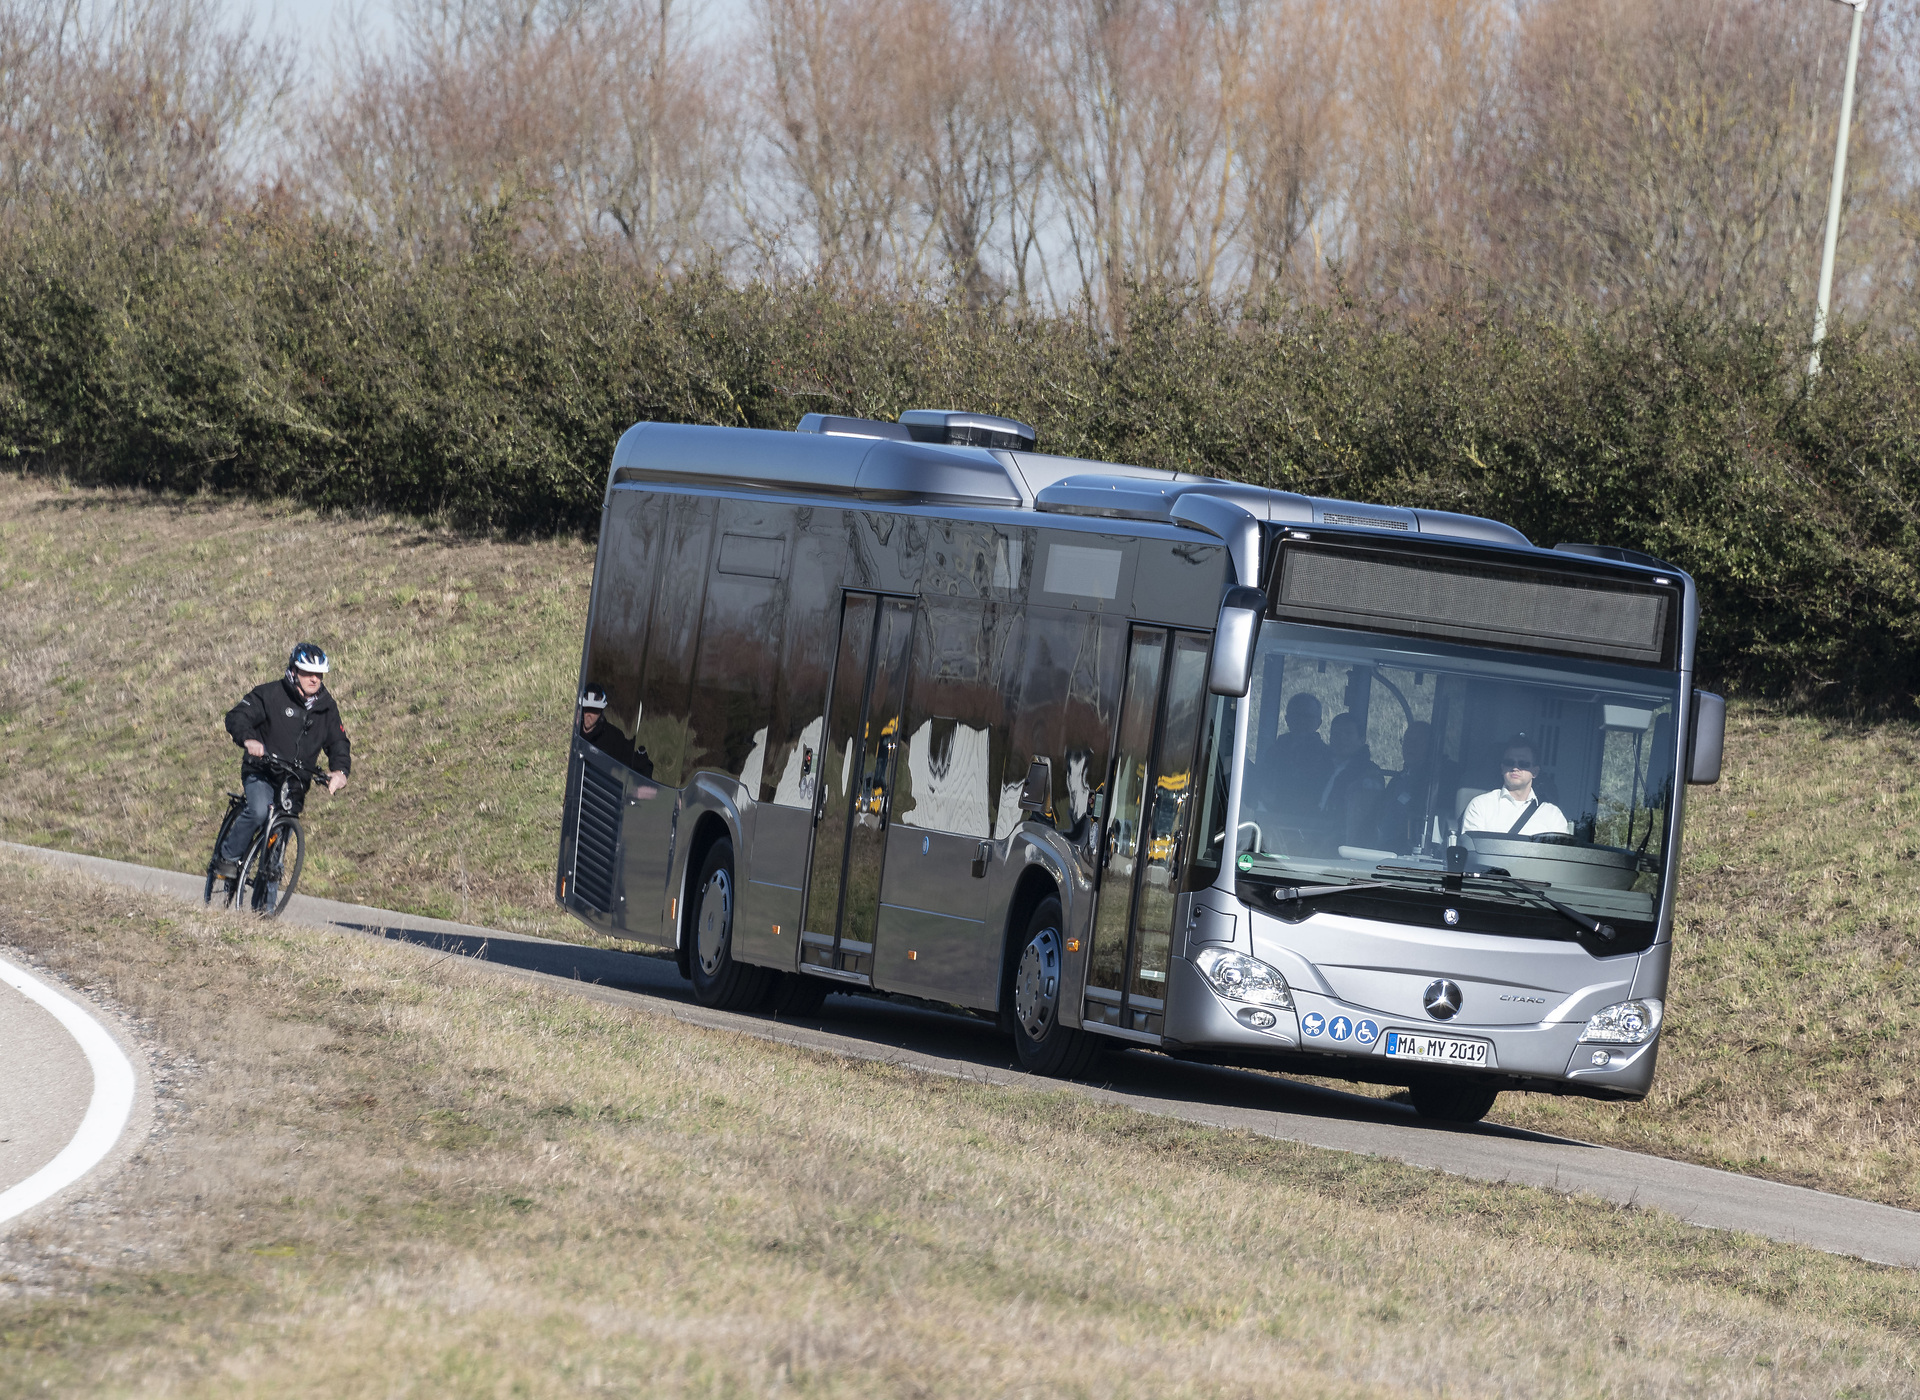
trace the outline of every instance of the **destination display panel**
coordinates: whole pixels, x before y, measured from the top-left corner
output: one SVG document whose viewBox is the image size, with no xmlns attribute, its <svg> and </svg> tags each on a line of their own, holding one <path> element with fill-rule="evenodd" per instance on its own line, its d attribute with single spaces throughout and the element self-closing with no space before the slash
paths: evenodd
<svg viewBox="0 0 1920 1400">
<path fill-rule="evenodd" d="M 1288 541 L 1281 552 L 1280 579 L 1272 614 L 1285 620 L 1479 645 L 1596 658 L 1649 666 L 1672 666 L 1675 642 L 1678 588 L 1601 577 L 1574 570 L 1550 571 L 1395 550 L 1388 552 L 1344 545 Z"/>
</svg>

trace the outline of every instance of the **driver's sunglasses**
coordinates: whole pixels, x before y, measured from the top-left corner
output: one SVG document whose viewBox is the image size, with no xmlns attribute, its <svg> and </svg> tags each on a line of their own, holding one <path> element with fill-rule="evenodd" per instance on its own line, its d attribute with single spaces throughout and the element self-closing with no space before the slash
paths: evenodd
<svg viewBox="0 0 1920 1400">
<path fill-rule="evenodd" d="M 1504 760 L 1504 771 L 1517 771 L 1522 770 L 1532 772 L 1538 769 L 1537 761 L 1530 760 L 1522 762 L 1511 760 Z"/>
</svg>

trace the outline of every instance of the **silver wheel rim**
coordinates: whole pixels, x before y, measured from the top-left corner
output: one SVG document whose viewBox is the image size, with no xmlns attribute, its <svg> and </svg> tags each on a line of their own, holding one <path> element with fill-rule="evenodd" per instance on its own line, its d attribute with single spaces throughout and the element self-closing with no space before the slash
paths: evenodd
<svg viewBox="0 0 1920 1400">
<path fill-rule="evenodd" d="M 714 872 L 703 888 L 696 934 L 696 954 L 703 973 L 710 977 L 716 974 L 724 957 L 731 918 L 731 881 L 729 872 L 722 868 Z"/>
<path fill-rule="evenodd" d="M 1024 950 L 1016 973 L 1014 989 L 1014 1006 L 1016 1018 L 1030 1038 L 1037 1041 L 1043 1038 L 1054 1022 L 1060 985 L 1061 947 L 1058 931 L 1050 926 L 1036 934 Z"/>
</svg>

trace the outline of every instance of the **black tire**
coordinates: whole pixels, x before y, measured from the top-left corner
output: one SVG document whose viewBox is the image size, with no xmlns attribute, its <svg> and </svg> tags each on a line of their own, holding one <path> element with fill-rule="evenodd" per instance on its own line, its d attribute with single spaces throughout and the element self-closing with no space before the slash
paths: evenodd
<svg viewBox="0 0 1920 1400">
<path fill-rule="evenodd" d="M 242 805 L 231 802 L 219 828 L 207 866 L 203 900 L 209 906 L 224 910 L 232 907 L 239 885 L 238 878 L 220 879 L 215 873 L 220 860 L 220 852 L 234 823 L 243 809 Z"/>
<path fill-rule="evenodd" d="M 1409 1086 L 1409 1096 L 1415 1110 L 1423 1118 L 1439 1122 L 1472 1123 L 1481 1121 L 1493 1108 L 1499 1093 L 1497 1088 L 1472 1079 L 1435 1079 L 1419 1081 Z"/>
<path fill-rule="evenodd" d="M 826 996 L 834 989 L 823 979 L 798 973 L 777 972 L 772 974 L 761 1004 L 762 1010 L 777 1017 L 792 1019 L 813 1018 L 819 1014 Z"/>
<path fill-rule="evenodd" d="M 729 839 L 723 837 L 711 847 L 703 864 L 690 904 L 687 932 L 690 975 L 695 999 L 704 1005 L 722 1010 L 748 1010 L 766 993 L 770 970 L 735 961 L 730 950 L 737 888 L 734 873 L 733 849 Z"/>
<path fill-rule="evenodd" d="M 1013 1024 L 1012 1031 L 1020 1064 L 1029 1072 L 1053 1077 L 1078 1078 L 1091 1070 L 1104 1048 L 1095 1036 L 1059 1022 L 1059 1000 L 1063 982 L 1064 937 L 1062 933 L 1063 909 L 1058 897 L 1048 897 L 1031 913 L 1025 932 L 1011 951 L 1005 997 Z"/>
<path fill-rule="evenodd" d="M 236 904 L 264 918 L 276 918 L 285 908 L 295 892 L 304 861 L 304 831 L 297 820 L 283 819 L 255 839 L 241 867 Z"/>
</svg>

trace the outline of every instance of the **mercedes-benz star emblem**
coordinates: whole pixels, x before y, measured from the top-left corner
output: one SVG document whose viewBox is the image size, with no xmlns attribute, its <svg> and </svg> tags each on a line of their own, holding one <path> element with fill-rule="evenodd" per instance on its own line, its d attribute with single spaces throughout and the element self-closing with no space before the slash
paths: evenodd
<svg viewBox="0 0 1920 1400">
<path fill-rule="evenodd" d="M 1458 909 L 1454 908 L 1446 908 L 1443 915 L 1444 921 L 1448 926 L 1454 926 L 1458 925 L 1460 917 Z"/>
<path fill-rule="evenodd" d="M 1423 1004 L 1429 1015 L 1440 1020 L 1449 1020 L 1457 1014 L 1462 1002 L 1462 993 L 1458 985 L 1449 980 L 1441 979 L 1428 984 L 1423 995 Z"/>
</svg>

